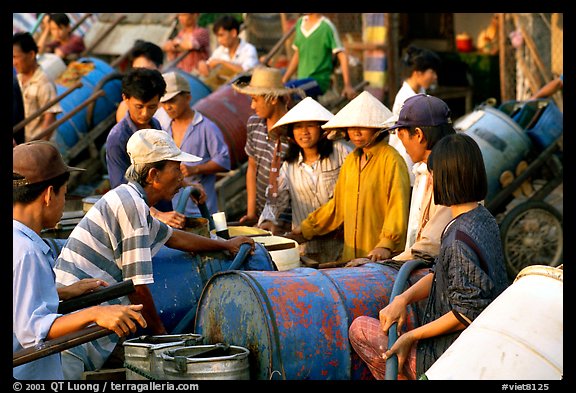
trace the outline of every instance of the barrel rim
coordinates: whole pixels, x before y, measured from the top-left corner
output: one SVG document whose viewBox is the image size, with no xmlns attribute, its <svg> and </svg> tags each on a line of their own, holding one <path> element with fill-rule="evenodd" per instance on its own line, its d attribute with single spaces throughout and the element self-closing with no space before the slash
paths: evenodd
<svg viewBox="0 0 576 393">
<path fill-rule="evenodd" d="M 514 281 L 515 282 L 524 277 L 533 275 L 542 276 L 555 279 L 563 283 L 563 269 L 556 267 L 545 265 L 531 265 L 522 269 L 517 275 Z"/>
</svg>

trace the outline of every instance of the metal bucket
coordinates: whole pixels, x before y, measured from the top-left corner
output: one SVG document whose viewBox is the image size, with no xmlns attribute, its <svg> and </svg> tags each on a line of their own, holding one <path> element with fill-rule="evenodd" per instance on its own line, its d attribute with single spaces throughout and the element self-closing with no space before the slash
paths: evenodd
<svg viewBox="0 0 576 393">
<path fill-rule="evenodd" d="M 167 350 L 194 345 L 202 343 L 202 336 L 195 334 L 183 334 L 179 335 L 156 335 L 150 336 L 146 335 L 127 340 L 123 344 L 125 356 L 126 376 L 126 380 L 137 380 L 164 379 L 163 361 L 161 354 Z"/>
<path fill-rule="evenodd" d="M 76 108 L 100 89 L 104 90 L 105 95 L 96 100 L 90 116 L 89 111 L 90 105 L 83 108 L 66 122 L 59 126 L 55 134 L 55 141 L 61 152 L 65 152 L 70 148 L 76 145 L 80 137 L 88 132 L 90 128 L 98 124 L 115 112 L 118 105 L 122 99 L 121 94 L 121 81 L 119 77 L 111 78 L 118 73 L 107 63 L 97 58 L 90 57 L 80 59 L 69 64 L 67 69 L 56 82 L 57 95 L 61 95 L 68 89 L 68 85 L 73 83 L 77 80 L 72 80 L 77 71 L 71 72 L 76 68 L 93 66 L 92 70 L 80 77 L 83 86 L 73 91 L 59 102 L 63 112 L 57 115 L 57 120 Z M 110 78 L 110 80 L 103 79 Z"/>
<path fill-rule="evenodd" d="M 326 380 L 372 379 L 370 372 L 352 348 L 348 338 L 348 330 L 353 319 L 361 315 L 377 317 L 379 312 L 388 302 L 398 270 L 391 267 L 373 263 L 369 263 L 360 267 L 325 269 L 297 268 L 278 272 L 234 271 L 215 274 L 207 283 L 199 301 L 194 331 L 203 336 L 206 342 L 230 342 L 250 349 L 251 379 Z M 417 321 L 417 313 L 410 306 L 407 322 L 409 328 L 414 327 Z M 414 270 L 409 280 L 413 283 L 427 273 L 427 269 Z"/>
<path fill-rule="evenodd" d="M 250 380 L 249 350 L 243 347 L 231 345 L 227 346 L 220 344 L 213 345 L 205 345 L 189 346 L 176 349 L 167 350 L 162 354 L 165 379 L 170 380 Z"/>
<path fill-rule="evenodd" d="M 209 222 L 208 219 L 201 217 L 186 217 L 185 222 L 185 226 L 184 230 L 190 232 L 209 238 L 210 238 Z"/>
<path fill-rule="evenodd" d="M 159 315 L 167 331 L 172 334 L 190 333 L 194 331 L 192 327 L 198 301 L 205 284 L 215 273 L 227 270 L 234 260 L 225 252 L 206 252 L 195 254 L 189 253 L 163 246 L 152 259 L 154 276 L 154 283 L 148 285 Z M 247 260 L 240 268 L 247 270 L 266 270 L 271 271 L 276 269 L 268 252 L 262 245 L 257 244 L 253 255 L 248 256 Z"/>
<path fill-rule="evenodd" d="M 515 121 L 503 112 L 489 106 L 481 106 L 472 112 L 460 118 L 455 122 L 454 127 L 457 131 L 467 133 L 477 142 L 481 150 L 487 174 L 488 186 L 488 193 L 484 201 L 488 202 L 502 190 L 500 175 L 508 169 L 514 173 L 518 163 L 527 156 L 533 146 L 531 140 Z"/>
<path fill-rule="evenodd" d="M 246 127 L 249 116 L 255 113 L 251 108 L 251 99 L 249 95 L 238 93 L 229 85 L 223 85 L 211 94 L 194 104 L 193 109 L 197 110 L 215 123 L 220 129 L 228 146 L 231 160 L 231 169 L 235 169 L 247 160 L 247 156 L 244 149 L 247 137 L 247 131 Z"/>
<path fill-rule="evenodd" d="M 514 282 L 483 311 L 461 334 L 457 339 L 425 373 L 426 379 L 497 380 L 558 380 L 563 378 L 563 269 L 540 265 L 532 265 L 521 270 Z"/>
</svg>

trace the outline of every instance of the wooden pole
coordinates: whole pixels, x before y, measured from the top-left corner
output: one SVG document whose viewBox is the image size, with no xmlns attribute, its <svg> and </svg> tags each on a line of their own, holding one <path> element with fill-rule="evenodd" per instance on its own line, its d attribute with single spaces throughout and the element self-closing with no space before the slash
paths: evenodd
<svg viewBox="0 0 576 393">
<path fill-rule="evenodd" d="M 83 86 L 82 82 L 78 81 L 62 94 L 56 97 L 47 103 L 32 114 L 24 119 L 13 127 L 13 133 L 15 133 L 23 127 L 42 114 L 48 109 L 68 95 L 74 90 Z"/>
</svg>

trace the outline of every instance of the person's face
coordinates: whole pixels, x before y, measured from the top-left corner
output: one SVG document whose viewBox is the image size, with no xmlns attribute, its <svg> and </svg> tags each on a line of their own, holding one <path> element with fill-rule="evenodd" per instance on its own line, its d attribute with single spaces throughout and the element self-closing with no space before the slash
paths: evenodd
<svg viewBox="0 0 576 393">
<path fill-rule="evenodd" d="M 237 37 L 237 34 L 236 30 L 231 30 L 229 31 L 222 28 L 220 28 L 217 33 L 216 35 L 218 44 L 222 45 L 223 47 L 230 48 L 234 43 Z"/>
<path fill-rule="evenodd" d="M 436 84 L 438 77 L 436 72 L 432 69 L 428 69 L 424 71 L 416 71 L 417 78 L 418 82 L 423 88 L 427 89 L 434 84 Z"/>
<path fill-rule="evenodd" d="M 184 27 L 195 26 L 196 24 L 197 19 L 198 15 L 197 13 L 179 13 L 178 15 L 178 19 L 181 26 Z"/>
<path fill-rule="evenodd" d="M 49 24 L 50 32 L 52 36 L 55 40 L 64 40 L 68 38 L 69 37 L 70 27 L 68 26 L 61 26 L 57 25 L 54 21 L 50 21 Z"/>
<path fill-rule="evenodd" d="M 167 200 L 171 200 L 174 196 L 184 184 L 183 181 L 183 175 L 180 169 L 180 161 L 168 161 L 162 170 L 158 170 L 154 178 L 154 187 L 161 199 Z"/>
<path fill-rule="evenodd" d="M 414 135 L 410 135 L 409 130 L 405 128 L 400 128 L 395 131 L 399 139 L 405 147 L 407 153 L 411 159 L 415 163 L 425 161 L 426 157 L 426 146 L 427 144 L 423 133 L 420 128 L 416 128 L 416 132 Z"/>
<path fill-rule="evenodd" d="M 159 97 L 157 96 L 147 102 L 144 102 L 141 100 L 134 97 L 124 98 L 124 102 L 125 101 L 128 108 L 131 120 L 138 126 L 144 128 L 149 125 L 149 123 L 158 108 L 159 102 Z"/>
<path fill-rule="evenodd" d="M 171 119 L 175 119 L 180 117 L 187 109 L 189 107 L 191 98 L 190 94 L 184 92 L 178 94 L 171 99 L 162 103 L 161 104 Z"/>
<path fill-rule="evenodd" d="M 294 124 L 293 127 L 294 140 L 300 147 L 304 149 L 313 147 L 317 145 L 320 139 L 321 133 L 320 123 L 315 121 L 308 121 L 306 122 L 299 122 Z"/>
<path fill-rule="evenodd" d="M 47 192 L 49 193 L 50 203 L 50 208 L 47 214 L 44 218 L 43 227 L 46 228 L 54 228 L 58 223 L 61 219 L 63 214 L 65 203 L 65 196 L 67 192 L 67 184 L 65 184 L 58 190 L 60 191 L 56 192 L 53 186 L 48 187 Z"/>
<path fill-rule="evenodd" d="M 158 69 L 157 65 L 152 61 L 146 57 L 144 56 L 140 56 L 134 59 L 133 58 L 132 67 L 136 68 Z"/>
<path fill-rule="evenodd" d="M 377 129 L 373 128 L 353 127 L 349 127 L 347 130 L 350 141 L 357 147 L 362 148 L 367 146 L 367 144 L 371 142 L 375 133 L 376 133 Z"/>
<path fill-rule="evenodd" d="M 32 68 L 35 63 L 35 52 L 33 51 L 27 53 L 23 52 L 19 45 L 13 45 L 13 65 L 16 70 L 18 74 L 24 73 L 28 73 Z"/>
<path fill-rule="evenodd" d="M 272 99 L 267 101 L 264 96 L 258 95 L 251 95 L 251 107 L 259 117 L 267 119 L 272 115 L 274 107 L 277 103 L 277 99 Z"/>
</svg>

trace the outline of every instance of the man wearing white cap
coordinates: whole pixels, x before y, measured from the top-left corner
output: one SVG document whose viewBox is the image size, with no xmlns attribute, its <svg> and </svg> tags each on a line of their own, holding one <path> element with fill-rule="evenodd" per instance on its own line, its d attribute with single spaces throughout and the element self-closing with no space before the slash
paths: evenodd
<svg viewBox="0 0 576 393">
<path fill-rule="evenodd" d="M 276 191 L 269 189 L 266 204 L 259 220 L 259 227 L 271 230 L 276 234 L 279 213 L 286 210 L 286 205 L 291 205 L 292 215 L 292 229 L 296 226 L 312 212 L 332 198 L 340 169 L 346 157 L 352 149 L 349 145 L 340 141 L 330 141 L 323 133 L 321 126 L 331 119 L 334 115 L 311 97 L 306 97 L 289 111 L 272 127 L 271 131 L 284 128 L 289 140 L 289 145 L 285 160 L 280 169 Z M 341 257 L 343 244 L 338 230 L 323 237 L 300 244 L 300 253 L 318 262 L 336 261 Z M 273 224 L 270 228 L 267 224 Z"/>
<path fill-rule="evenodd" d="M 99 278 L 111 283 L 132 279 L 136 288 L 134 294 L 109 301 L 124 304 L 135 303 L 144 304 L 142 311 L 152 334 L 167 334 L 159 316 L 147 284 L 153 283 L 152 258 L 163 245 L 188 252 L 224 250 L 237 254 L 242 243 L 254 244 L 253 239 L 246 237 L 236 237 L 230 240 L 212 239 L 170 227 L 150 215 L 150 207 L 161 200 L 170 200 L 182 186 L 183 177 L 180 168 L 180 162 L 196 162 L 200 158 L 181 151 L 165 131 L 152 129 L 143 129 L 134 133 L 127 142 L 127 150 L 132 164 L 125 173 L 129 183 L 120 185 L 104 194 L 86 214 L 70 235 L 57 260 L 55 270 L 57 284 L 67 285 L 87 277 Z M 66 379 L 80 379 L 83 371 L 101 368 L 119 341 L 110 336 L 62 352 Z"/>
<path fill-rule="evenodd" d="M 373 261 L 387 259 L 403 250 L 405 244 L 410 198 L 410 183 L 406 163 L 397 151 L 386 143 L 387 132 L 381 126 L 393 113 L 368 92 L 364 91 L 344 107 L 330 120 L 321 127 L 325 129 L 343 128 L 347 130 L 347 136 L 356 147 L 347 157 L 340 171 L 333 198 L 310 214 L 293 232 L 294 240 L 300 240 L 298 236 L 302 236 L 307 240 L 330 232 L 344 225 L 344 247 L 341 261 L 346 262 L 358 258 L 367 258 Z"/>
<path fill-rule="evenodd" d="M 183 151 L 201 158 L 201 160 L 190 165 L 182 163 L 180 168 L 187 183 L 200 183 L 204 189 L 207 197 L 206 202 L 206 207 L 211 214 L 218 212 L 217 195 L 215 186 L 217 173 L 229 172 L 231 165 L 229 150 L 221 130 L 215 123 L 190 107 L 192 97 L 189 81 L 179 72 L 168 72 L 163 75 L 166 85 L 166 93 L 159 101 L 170 118 L 170 122 L 164 129 L 174 140 L 176 145 Z M 200 211 L 196 203 L 188 198 L 185 208 L 184 215 L 188 217 L 202 217 Z M 177 207 L 183 191 L 181 190 L 173 197 L 172 206 Z"/>
</svg>

